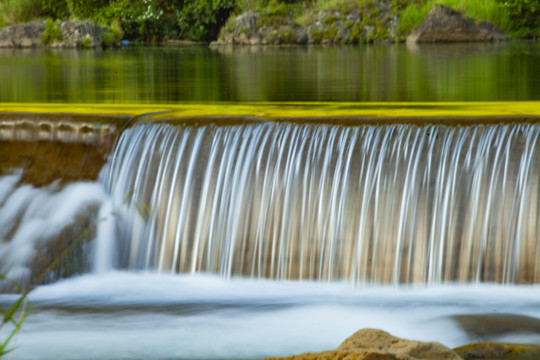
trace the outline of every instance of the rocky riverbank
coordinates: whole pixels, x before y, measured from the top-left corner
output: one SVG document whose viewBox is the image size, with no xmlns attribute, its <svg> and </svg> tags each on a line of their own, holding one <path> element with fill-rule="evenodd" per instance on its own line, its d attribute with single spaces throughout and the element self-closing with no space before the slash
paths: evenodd
<svg viewBox="0 0 540 360">
<path fill-rule="evenodd" d="M 243 45 L 320 44 L 351 44 L 381 42 L 395 42 L 406 41 L 412 43 L 455 42 L 481 42 L 504 41 L 509 39 L 507 35 L 494 24 L 483 20 L 468 18 L 462 13 L 442 5 L 435 5 L 429 12 L 421 25 L 416 28 L 411 34 L 402 34 L 398 28 L 398 16 L 387 3 L 378 2 L 372 15 L 360 12 L 323 11 L 307 13 L 303 21 L 298 21 L 286 13 L 247 12 L 229 20 L 222 29 L 218 39 L 214 44 Z"/>
<path fill-rule="evenodd" d="M 47 21 L 37 21 L 18 25 L 6 26 L 0 30 L 0 48 L 24 48 L 41 47 L 64 48 L 96 48 L 114 46 L 119 40 L 115 36 L 104 27 L 90 21 L 78 22 L 63 21 L 59 22 Z"/>
<path fill-rule="evenodd" d="M 350 44 L 392 42 L 424 43 L 443 42 L 488 42 L 508 40 L 508 36 L 493 23 L 479 19 L 468 18 L 463 13 L 439 4 L 433 6 L 421 24 L 412 31 L 405 31 L 400 25 L 400 18 L 402 14 L 387 2 L 379 1 L 370 8 L 356 8 L 348 11 L 336 10 L 309 10 L 302 14 L 290 11 L 285 7 L 270 8 L 246 12 L 230 18 L 221 29 L 217 40 L 212 45 L 275 45 L 292 44 L 296 45 L 313 44 Z M 115 34 L 104 27 L 89 21 L 82 22 L 56 21 L 48 20 L 4 27 L 0 32 L 0 47 L 28 48 L 33 47 L 90 48 L 114 46 L 119 43 L 121 34 Z"/>
<path fill-rule="evenodd" d="M 482 360 L 527 360 L 540 359 L 540 346 L 536 345 L 497 343 L 487 342 L 468 345 L 454 349 L 450 349 L 438 343 L 430 342 L 423 342 L 400 339 L 380 330 L 370 329 L 364 329 L 357 332 L 347 339 L 335 350 L 318 353 L 308 353 L 280 358 L 269 358 L 265 360 L 435 360 Z"/>
</svg>

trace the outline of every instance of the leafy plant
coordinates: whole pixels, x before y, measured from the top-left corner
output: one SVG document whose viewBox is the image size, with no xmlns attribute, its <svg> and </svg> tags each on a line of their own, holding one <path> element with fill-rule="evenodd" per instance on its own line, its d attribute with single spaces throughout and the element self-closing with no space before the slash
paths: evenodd
<svg viewBox="0 0 540 360">
<path fill-rule="evenodd" d="M 114 34 L 113 36 L 112 32 L 106 32 L 103 34 L 102 41 L 102 46 L 106 48 L 114 45 L 115 41 Z"/>
<path fill-rule="evenodd" d="M 531 38 L 536 39 L 540 34 L 540 1 L 536 0 L 507 0 L 505 1 L 499 0 L 502 4 L 507 12 L 511 24 L 508 30 L 510 32 L 516 37 L 525 38 Z"/>
<path fill-rule="evenodd" d="M 0 274 L 0 280 L 2 280 L 9 283 L 19 291 L 20 296 L 14 304 L 6 310 L 0 309 L 0 314 L 2 317 L 2 321 L 0 325 L 0 329 L 10 325 L 13 326 L 5 339 L 0 340 L 0 357 L 1 357 L 14 350 L 10 346 L 11 341 L 20 330 L 30 311 L 27 307 L 27 295 L 32 290 L 23 290 L 20 284 Z M 15 316 L 19 314 L 18 318 Z"/>
<path fill-rule="evenodd" d="M 0 2 L 0 27 L 6 25 L 10 25 L 14 24 L 27 22 L 39 16 L 40 5 L 38 0 L 4 0 Z"/>
<path fill-rule="evenodd" d="M 88 36 L 87 36 L 83 38 L 80 44 L 80 47 L 84 49 L 88 49 L 92 47 L 92 41 L 90 37 Z"/>
<path fill-rule="evenodd" d="M 41 3 L 40 10 L 41 15 L 55 19 L 63 19 L 69 17 L 70 15 L 68 4 L 65 0 L 41 0 L 40 3 Z"/>
<path fill-rule="evenodd" d="M 42 44 L 47 45 L 61 40 L 62 39 L 61 30 L 57 23 L 55 22 L 50 18 L 48 20 L 47 18 L 45 29 L 42 35 Z"/>
<path fill-rule="evenodd" d="M 220 29 L 225 23 L 235 6 L 234 0 L 216 0 L 212 1 L 202 0 L 185 0 L 182 8 L 177 10 L 177 19 L 181 37 L 194 40 L 210 40 L 216 38 Z"/>
</svg>

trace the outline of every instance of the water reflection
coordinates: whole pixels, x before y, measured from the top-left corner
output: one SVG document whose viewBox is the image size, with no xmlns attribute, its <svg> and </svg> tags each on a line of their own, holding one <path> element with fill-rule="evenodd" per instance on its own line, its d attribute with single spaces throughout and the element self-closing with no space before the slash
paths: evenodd
<svg viewBox="0 0 540 360">
<path fill-rule="evenodd" d="M 209 48 L 204 46 L 172 47 L 139 47 L 102 51 L 50 50 L 0 50 L 0 102 L 137 103 L 159 103 L 223 101 L 469 101 L 540 100 L 540 46 L 535 43 L 509 43 L 505 44 L 480 44 L 410 46 L 404 45 L 313 47 L 224 47 Z"/>
</svg>

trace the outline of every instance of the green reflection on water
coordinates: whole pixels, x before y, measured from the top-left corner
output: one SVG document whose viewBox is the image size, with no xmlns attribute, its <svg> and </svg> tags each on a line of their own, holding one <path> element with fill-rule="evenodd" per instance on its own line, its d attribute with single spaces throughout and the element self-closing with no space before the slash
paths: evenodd
<svg viewBox="0 0 540 360">
<path fill-rule="evenodd" d="M 244 101 L 477 101 L 540 100 L 540 45 L 535 43 L 508 43 L 503 44 L 428 45 L 413 48 L 402 45 L 323 47 L 225 47 L 211 48 L 200 46 L 178 47 L 141 47 L 102 51 L 54 50 L 0 50 L 0 102 L 107 103 L 156 103 Z"/>
</svg>

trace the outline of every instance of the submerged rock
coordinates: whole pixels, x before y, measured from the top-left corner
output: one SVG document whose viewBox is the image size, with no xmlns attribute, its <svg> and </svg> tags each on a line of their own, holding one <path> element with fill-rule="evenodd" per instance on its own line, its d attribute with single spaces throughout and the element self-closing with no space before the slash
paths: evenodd
<svg viewBox="0 0 540 360">
<path fill-rule="evenodd" d="M 465 315 L 458 315 L 452 316 L 452 319 L 470 336 L 479 340 L 484 340 L 493 339 L 494 337 L 512 334 L 540 334 L 540 319 L 523 315 L 511 314 L 469 314 Z"/>
<path fill-rule="evenodd" d="M 407 38 L 407 43 L 424 43 L 447 42 L 480 42 L 503 41 L 508 40 L 507 35 L 494 24 L 487 21 L 478 20 L 466 17 L 461 13 L 444 5 L 436 4 L 429 12 L 424 20 Z"/>
<path fill-rule="evenodd" d="M 432 342 L 423 342 L 400 339 L 389 334 L 381 330 L 371 329 L 364 329 L 357 332 L 343 342 L 336 350 L 319 353 L 311 353 L 281 358 L 274 358 L 272 359 L 293 360 L 336 360 L 340 359 L 355 360 L 429 360 L 435 359 L 442 360 L 460 360 L 461 358 L 456 352 L 438 343 Z"/>
</svg>

